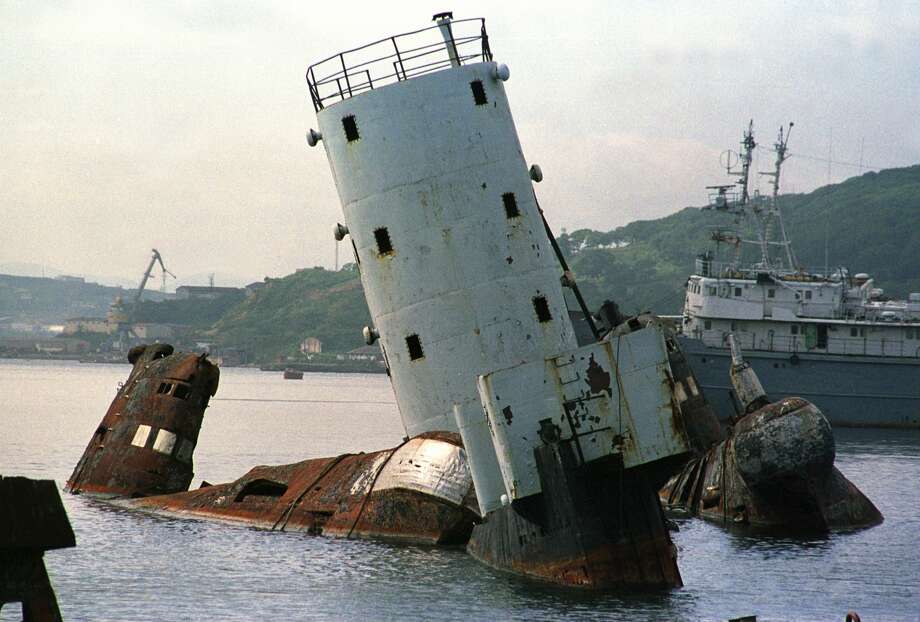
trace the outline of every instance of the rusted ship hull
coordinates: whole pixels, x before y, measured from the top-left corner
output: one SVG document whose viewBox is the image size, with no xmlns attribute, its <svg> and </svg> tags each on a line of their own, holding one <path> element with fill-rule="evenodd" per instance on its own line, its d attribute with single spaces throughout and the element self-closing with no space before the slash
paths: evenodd
<svg viewBox="0 0 920 622">
<path fill-rule="evenodd" d="M 669 536 L 654 488 L 641 469 L 624 470 L 613 458 L 579 466 L 572 447 L 565 443 L 538 449 L 536 454 L 544 493 L 522 499 L 489 514 L 483 523 L 476 525 L 467 549 L 473 557 L 493 567 L 554 584 L 592 589 L 681 587 L 682 583 L 676 559 L 676 550 Z"/>
<path fill-rule="evenodd" d="M 701 457 L 690 461 L 680 473 L 672 478 L 660 492 L 661 501 L 669 508 L 728 525 L 815 531 L 863 528 L 882 523 L 883 516 L 867 497 L 834 467 L 835 445 L 830 426 L 823 414 L 812 404 L 800 398 L 788 398 L 765 406 L 746 416 L 735 425 L 728 438 Z"/>
<path fill-rule="evenodd" d="M 182 493 L 137 499 L 126 502 L 129 507 L 155 512 L 242 523 L 269 530 L 290 531 L 344 538 L 370 538 L 428 544 L 465 545 L 478 517 L 472 483 L 458 434 L 430 433 L 411 439 L 394 449 L 365 454 L 345 454 L 335 457 L 309 460 L 289 465 L 256 467 L 236 481 Z"/>
<path fill-rule="evenodd" d="M 119 390 L 66 484 L 66 490 L 76 494 L 85 493 L 111 497 L 136 497 L 187 490 L 193 477 L 193 454 L 205 410 L 218 385 L 220 372 L 203 354 L 173 353 L 172 345 L 158 344 L 133 348 L 128 356 L 133 368 L 127 380 Z"/>
</svg>

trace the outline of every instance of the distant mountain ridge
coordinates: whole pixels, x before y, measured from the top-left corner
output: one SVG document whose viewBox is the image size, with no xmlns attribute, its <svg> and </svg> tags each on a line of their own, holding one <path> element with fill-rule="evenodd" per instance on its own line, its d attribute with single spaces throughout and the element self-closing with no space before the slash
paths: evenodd
<svg viewBox="0 0 920 622">
<path fill-rule="evenodd" d="M 812 269 L 824 270 L 826 240 L 829 267 L 845 266 L 853 273 L 867 272 L 893 297 L 906 297 L 907 293 L 920 291 L 920 164 L 909 167 L 872 172 L 804 194 L 789 194 L 779 197 L 785 223 L 800 263 Z M 592 308 L 607 298 L 615 300 L 626 310 L 635 311 L 648 309 L 661 313 L 678 313 L 682 307 L 683 285 L 694 266 L 695 256 L 713 246 L 708 237 L 713 227 L 731 227 L 731 216 L 689 207 L 663 218 L 635 222 L 608 232 L 583 229 L 560 235 L 559 241 Z"/>
<path fill-rule="evenodd" d="M 127 289 L 74 280 L 64 280 L 57 278 L 30 277 L 0 274 L 0 317 L 42 323 L 59 323 L 68 318 L 79 317 L 104 317 L 110 305 L 118 295 L 129 301 L 134 295 L 137 289 Z M 161 300 L 165 297 L 158 291 L 145 291 L 144 300 Z"/>
<path fill-rule="evenodd" d="M 807 266 L 823 269 L 826 238 L 830 268 L 844 265 L 854 273 L 867 271 L 890 296 L 903 297 L 920 289 L 920 165 L 869 173 L 807 193 L 783 195 L 780 200 L 787 228 L 800 261 Z M 721 213 L 689 207 L 661 219 L 634 222 L 607 232 L 583 229 L 562 234 L 557 237 L 590 307 L 595 310 L 605 299 L 615 300 L 626 313 L 649 309 L 661 313 L 680 313 L 683 301 L 683 287 L 694 266 L 695 256 L 711 247 L 709 235 L 713 227 L 730 227 L 731 217 Z M 358 274 L 352 265 L 343 270 L 305 269 L 282 278 L 265 280 L 265 284 L 213 321 L 205 316 L 188 320 L 220 345 L 245 348 L 256 360 L 266 361 L 280 355 L 293 353 L 306 336 L 321 339 L 324 351 L 341 352 L 362 346 L 361 328 L 371 322 Z M 0 277 L 0 317 L 38 308 L 26 294 L 25 277 Z M 131 291 L 95 286 L 100 289 L 90 303 L 84 299 L 85 313 L 67 309 L 73 315 L 96 315 L 103 312 L 116 293 L 128 297 Z M 76 286 L 51 279 L 35 279 L 43 289 L 38 295 L 50 305 L 61 297 L 76 300 L 62 288 Z"/>
</svg>

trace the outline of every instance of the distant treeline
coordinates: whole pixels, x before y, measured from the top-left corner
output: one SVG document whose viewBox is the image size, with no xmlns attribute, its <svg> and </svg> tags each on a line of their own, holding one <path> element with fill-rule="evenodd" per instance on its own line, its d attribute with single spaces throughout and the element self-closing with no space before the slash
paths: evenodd
<svg viewBox="0 0 920 622">
<path fill-rule="evenodd" d="M 842 265 L 854 272 L 869 272 L 889 295 L 901 297 L 920 289 L 920 165 L 865 174 L 806 194 L 785 195 L 781 198 L 785 221 L 801 264 L 815 268 L 824 268 L 826 246 L 830 268 Z M 269 361 L 278 356 L 296 353 L 300 342 L 310 335 L 322 341 L 324 351 L 347 351 L 363 345 L 360 329 L 371 321 L 357 273 L 352 265 L 338 272 L 312 268 L 269 281 L 252 296 L 206 301 L 174 301 L 140 304 L 137 317 L 143 321 L 188 324 L 219 344 L 245 349 L 255 361 Z M 683 300 L 683 287 L 697 254 L 710 248 L 709 235 L 713 228 L 732 224 L 726 215 L 690 207 L 661 219 L 635 222 L 608 232 L 584 229 L 561 234 L 558 240 L 592 309 L 607 299 L 615 300 L 626 313 L 650 310 L 662 313 L 679 313 Z M 32 279 L 43 283 L 11 282 L 0 275 L 0 317 L 31 306 L 73 315 L 102 314 L 115 295 L 126 291 L 98 286 L 99 291 L 47 283 L 50 279 Z M 31 302 L 23 302 L 23 291 L 31 292 Z"/>
</svg>

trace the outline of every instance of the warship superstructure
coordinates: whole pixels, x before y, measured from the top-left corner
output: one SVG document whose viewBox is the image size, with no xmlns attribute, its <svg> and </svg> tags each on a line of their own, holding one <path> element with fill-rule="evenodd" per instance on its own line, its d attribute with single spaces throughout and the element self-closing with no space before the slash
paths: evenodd
<svg viewBox="0 0 920 622">
<path fill-rule="evenodd" d="M 308 143 L 324 145 L 346 219 L 334 228 L 337 239 L 350 238 L 374 325 L 364 329 L 368 343 L 381 342 L 407 437 L 436 432 L 460 432 L 481 513 L 467 549 L 476 557 L 499 568 L 562 584 L 592 587 L 680 585 L 676 557 L 656 499 L 660 462 L 687 455 L 691 447 L 680 409 L 673 406 L 667 347 L 657 326 L 579 348 L 562 289 L 576 286 L 557 250 L 531 184 L 543 177 L 538 166 L 527 166 L 517 134 L 504 85 L 511 75 L 508 66 L 495 62 L 483 19 L 455 20 L 448 12 L 434 16 L 435 26 L 382 40 L 311 65 L 307 78 L 320 129 L 308 133 Z"/>
<path fill-rule="evenodd" d="M 695 272 L 688 278 L 683 312 L 681 345 L 713 406 L 722 420 L 733 416 L 739 407 L 728 382 L 731 359 L 727 338 L 730 333 L 745 350 L 747 360 L 773 394 L 802 396 L 818 405 L 834 426 L 920 427 L 920 309 L 920 293 L 912 293 L 906 301 L 889 300 L 866 273 L 852 274 L 844 267 L 821 271 L 805 269 L 797 259 L 780 211 L 780 177 L 783 164 L 789 157 L 787 145 L 792 124 L 779 130 L 774 168 L 769 174 L 772 192 L 766 197 L 749 191 L 755 141 L 752 122 L 744 133 L 737 162 L 726 161 L 728 172 L 738 178 L 735 184 L 713 186 L 709 208 L 733 217 L 735 228 L 713 231 L 716 253 L 709 251 L 697 257 Z M 746 260 L 744 248 L 754 248 L 754 258 Z M 718 251 L 728 247 L 727 258 Z"/>
</svg>

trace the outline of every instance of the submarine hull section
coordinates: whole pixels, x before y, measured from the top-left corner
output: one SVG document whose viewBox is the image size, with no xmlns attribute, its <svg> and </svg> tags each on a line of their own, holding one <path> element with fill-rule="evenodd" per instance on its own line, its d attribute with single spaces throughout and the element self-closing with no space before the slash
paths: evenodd
<svg viewBox="0 0 920 622">
<path fill-rule="evenodd" d="M 66 484 L 65 489 L 73 494 L 86 493 L 107 497 L 139 497 L 187 490 L 193 477 L 193 455 L 205 410 L 211 397 L 216 393 L 220 370 L 203 355 L 191 353 L 174 353 L 172 346 L 165 344 L 133 347 L 128 356 L 133 368 L 126 382 L 121 386 Z"/>
<path fill-rule="evenodd" d="M 692 460 L 660 490 L 660 497 L 669 509 L 684 512 L 728 525 L 826 532 L 830 530 L 858 529 L 880 524 L 884 519 L 873 503 L 834 466 L 835 446 L 830 425 L 819 409 L 805 400 L 793 397 L 769 404 L 745 416 L 734 427 L 726 440 L 709 450 L 704 456 Z"/>
<path fill-rule="evenodd" d="M 478 516 L 472 482 L 458 434 L 433 433 L 411 439 L 394 449 L 364 454 L 346 454 L 285 465 L 256 467 L 234 482 L 205 486 L 195 491 L 126 501 L 129 507 L 153 512 L 248 524 L 262 529 L 298 532 L 344 538 L 369 538 L 427 544 L 464 545 Z"/>
</svg>

